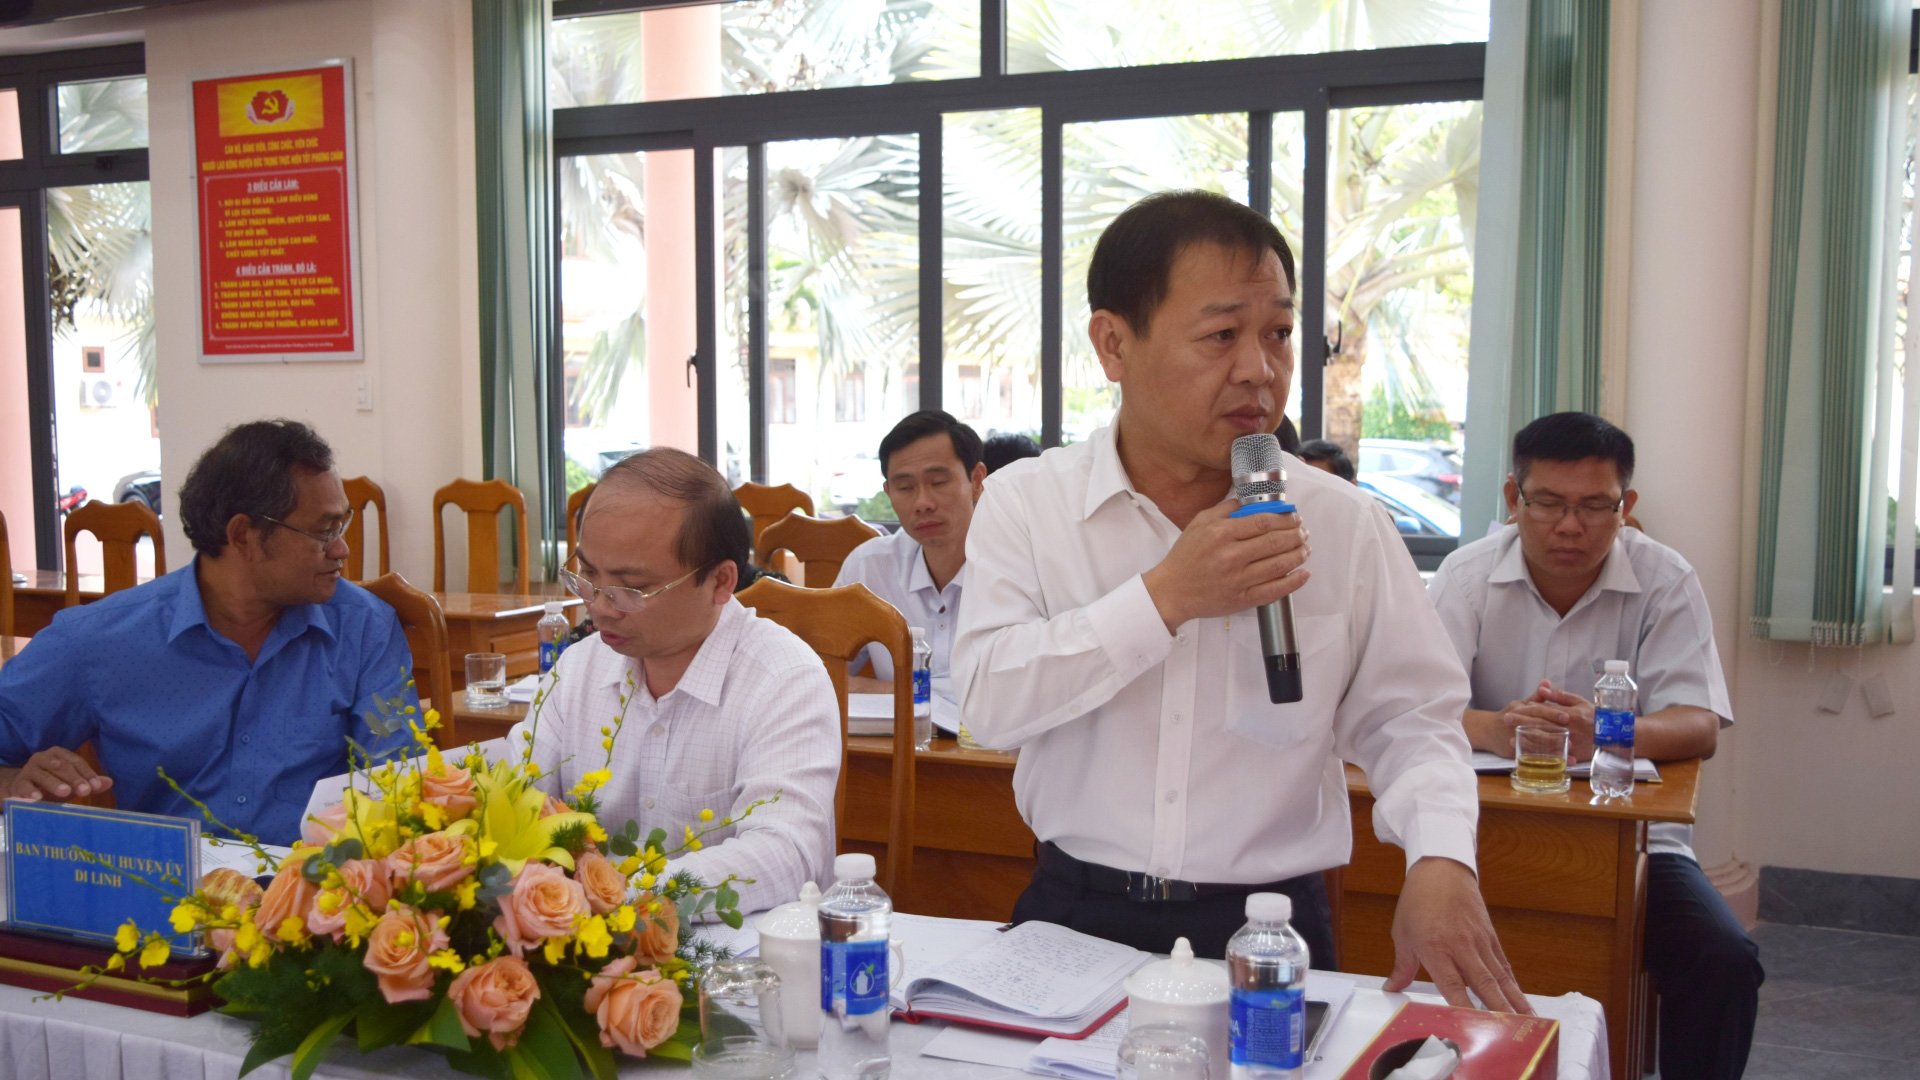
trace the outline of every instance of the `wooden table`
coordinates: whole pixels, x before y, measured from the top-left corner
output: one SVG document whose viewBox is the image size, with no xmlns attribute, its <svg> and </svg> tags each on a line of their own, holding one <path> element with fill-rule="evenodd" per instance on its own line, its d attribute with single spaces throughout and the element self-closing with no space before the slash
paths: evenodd
<svg viewBox="0 0 1920 1080">
<path fill-rule="evenodd" d="M 952 738 L 936 737 L 931 749 L 917 751 L 913 869 L 902 898 L 894 898 L 899 909 L 944 917 L 1003 920 L 1010 916 L 1014 902 L 1032 874 L 1034 836 L 1015 807 L 1012 784 L 1016 754 L 960 748 Z M 858 736 L 849 738 L 847 819 L 840 827 L 844 850 L 885 853 L 892 767 L 892 739 L 888 736 Z"/>
<path fill-rule="evenodd" d="M 0 634 L 0 667 L 3 667 L 6 661 L 18 652 L 20 648 L 26 644 L 26 639 Z"/>
<path fill-rule="evenodd" d="M 1662 784 L 1637 784 L 1632 801 L 1591 807 L 1588 782 L 1575 780 L 1569 793 L 1547 796 L 1516 793 L 1505 774 L 1479 778 L 1478 856 L 1480 883 L 1497 933 L 1523 991 L 1550 996 L 1576 991 L 1601 1001 L 1606 1011 L 1614 1077 L 1638 1076 L 1650 1042 L 1647 1014 L 1649 987 L 1642 956 L 1646 891 L 1646 835 L 1649 822 L 1693 822 L 1700 762 L 1661 763 Z M 1400 848 L 1382 843 L 1372 830 L 1373 797 L 1359 769 L 1347 767 L 1354 842 L 1353 860 L 1344 871 L 1338 930 L 1343 970 L 1386 975 L 1392 968 L 1391 921 L 1404 878 L 1405 856 Z"/>
<path fill-rule="evenodd" d="M 578 597 L 552 592 L 559 586 L 542 582 L 531 595 L 456 593 L 436 593 L 447 622 L 450 672 L 456 690 L 465 687 L 465 655 L 470 652 L 498 652 L 507 655 L 508 678 L 515 678 L 538 670 L 538 649 L 535 628 L 548 600 L 560 600 L 572 612 L 582 604 Z M 27 572 L 29 582 L 15 586 L 15 635 L 28 636 L 46 628 L 65 604 L 64 575 L 56 571 L 36 570 Z M 98 599 L 103 593 L 103 579 L 97 575 L 84 575 L 79 579 L 82 602 Z"/>
<path fill-rule="evenodd" d="M 529 704 L 510 701 L 501 708 L 475 709 L 468 704 L 466 690 L 460 689 L 453 692 L 453 741 L 448 745 L 464 745 L 468 743 L 481 742 L 506 736 L 514 724 L 526 716 L 530 708 Z"/>
</svg>

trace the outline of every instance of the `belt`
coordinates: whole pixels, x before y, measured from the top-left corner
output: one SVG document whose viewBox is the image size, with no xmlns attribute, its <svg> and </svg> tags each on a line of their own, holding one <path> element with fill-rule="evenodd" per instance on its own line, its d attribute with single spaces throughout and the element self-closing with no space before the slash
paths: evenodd
<svg viewBox="0 0 1920 1080">
<path fill-rule="evenodd" d="M 1120 895 L 1133 902 L 1187 902 L 1217 898 L 1243 896 L 1256 892 L 1281 891 L 1287 881 L 1254 884 L 1194 882 L 1123 870 L 1077 859 L 1049 841 L 1036 843 L 1036 859 L 1040 871 L 1054 877 L 1076 882 L 1091 892 Z"/>
</svg>

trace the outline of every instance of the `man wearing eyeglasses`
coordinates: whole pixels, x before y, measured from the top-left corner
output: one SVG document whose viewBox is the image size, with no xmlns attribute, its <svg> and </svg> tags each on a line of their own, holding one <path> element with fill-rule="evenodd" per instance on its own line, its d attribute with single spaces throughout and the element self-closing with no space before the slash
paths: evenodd
<svg viewBox="0 0 1920 1080">
<path fill-rule="evenodd" d="M 1513 756 L 1513 728 L 1523 723 L 1566 727 L 1576 761 L 1593 754 L 1593 685 L 1606 660 L 1627 659 L 1641 695 L 1634 736 L 1636 754 L 1659 761 L 1712 756 L 1720 728 L 1733 720 L 1704 593 L 1693 570 L 1678 553 L 1624 524 L 1635 504 L 1633 443 L 1626 433 L 1600 417 L 1569 411 L 1536 419 L 1515 436 L 1505 498 L 1514 520 L 1493 535 L 1459 548 L 1439 567 L 1428 592 L 1471 679 L 1471 700 L 1462 720 L 1474 748 Z M 1762 973 L 1758 951 L 1694 859 L 1689 825 L 1650 826 L 1645 956 L 1660 993 L 1660 1068 L 1665 1077 L 1738 1077 L 1743 1070 L 1753 1032 Z"/>
<path fill-rule="evenodd" d="M 575 567 L 562 573 L 566 585 L 584 601 L 599 632 L 566 649 L 543 687 L 539 707 L 508 735 L 510 748 L 530 748 L 550 794 L 565 794 L 593 771 L 609 773 L 596 795 L 610 830 L 635 821 L 643 835 L 662 828 L 676 847 L 689 827 L 706 832 L 698 849 L 670 862 L 668 872 L 690 871 L 711 886 L 734 875 L 742 911 L 762 910 L 792 899 L 807 880 L 827 882 L 834 853 L 833 806 L 840 765 L 840 713 L 832 685 L 820 658 L 792 632 L 744 607 L 733 597 L 751 554 L 751 528 L 725 479 L 706 462 L 676 449 L 654 448 L 628 457 L 604 472 L 584 510 Z"/>
<path fill-rule="evenodd" d="M 270 419 L 232 428 L 193 465 L 178 498 L 182 526 L 197 555 L 188 565 L 143 585 L 61 613 L 0 671 L 0 793 L 17 798 L 63 800 L 112 793 L 119 808 L 194 817 L 201 812 L 160 777 L 161 770 L 229 827 L 279 845 L 298 839 L 303 810 L 316 780 L 347 770 L 349 739 L 378 760 L 408 745 L 404 711 L 417 705 L 406 638 L 391 607 L 341 577 L 351 513 L 328 445 L 304 423 Z M 90 744 L 99 761 L 98 771 L 77 751 Z"/>
</svg>

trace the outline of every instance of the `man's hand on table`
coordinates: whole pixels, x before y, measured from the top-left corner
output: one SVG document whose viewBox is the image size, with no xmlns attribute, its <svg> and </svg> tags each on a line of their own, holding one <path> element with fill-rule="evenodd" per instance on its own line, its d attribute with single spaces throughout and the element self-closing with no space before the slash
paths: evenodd
<svg viewBox="0 0 1920 1080">
<path fill-rule="evenodd" d="M 82 798 L 109 790 L 113 782 L 111 777 L 95 772 L 79 754 L 67 749 L 55 747 L 35 753 L 18 769 L 0 771 L 0 797 L 36 801 L 44 799 L 62 800 Z"/>
<path fill-rule="evenodd" d="M 1569 735 L 1569 760 L 1574 764 L 1592 759 L 1594 749 L 1594 704 L 1578 695 L 1556 688 L 1548 681 L 1543 680 L 1528 702 L 1516 706 L 1513 711 L 1523 722 L 1567 728 Z"/>
<path fill-rule="evenodd" d="M 1447 1003 L 1459 1007 L 1474 1007 L 1466 992 L 1470 988 L 1490 1010 L 1528 1014 L 1533 1012 L 1513 975 L 1491 923 L 1474 873 L 1459 861 L 1428 856 L 1417 861 L 1408 871 L 1391 927 L 1395 951 L 1395 965 L 1383 989 L 1396 992 L 1407 988 L 1423 965 Z"/>
<path fill-rule="evenodd" d="M 895 691 L 891 682 L 886 682 L 869 676 L 848 675 L 848 691 L 851 695 L 855 693 L 866 694 L 886 694 L 890 695 Z"/>
</svg>

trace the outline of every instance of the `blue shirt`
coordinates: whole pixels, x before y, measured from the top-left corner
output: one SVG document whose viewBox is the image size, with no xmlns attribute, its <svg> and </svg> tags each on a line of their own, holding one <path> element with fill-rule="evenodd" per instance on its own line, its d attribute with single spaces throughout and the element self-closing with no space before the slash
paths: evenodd
<svg viewBox="0 0 1920 1080">
<path fill-rule="evenodd" d="M 145 585 L 63 611 L 0 670 L 0 762 L 17 767 L 39 750 L 93 742 L 121 809 L 200 818 L 200 812 L 156 775 L 158 766 L 229 826 L 277 845 L 295 840 L 315 781 L 348 771 L 348 737 L 379 758 L 404 747 L 410 738 L 401 711 L 417 704 L 406 637 L 392 608 L 362 589 L 343 580 L 327 603 L 286 607 L 254 660 L 208 624 L 198 585 L 196 561 Z M 378 735 L 369 720 L 385 725 L 397 720 L 397 730 Z"/>
</svg>

